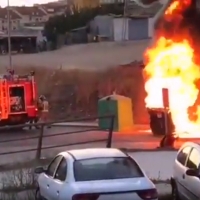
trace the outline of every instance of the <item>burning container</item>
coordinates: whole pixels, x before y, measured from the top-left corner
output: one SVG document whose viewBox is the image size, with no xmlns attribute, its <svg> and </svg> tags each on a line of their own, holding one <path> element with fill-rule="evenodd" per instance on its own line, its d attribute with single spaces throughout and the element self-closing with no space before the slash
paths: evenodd
<svg viewBox="0 0 200 200">
<path fill-rule="evenodd" d="M 161 135 L 165 136 L 163 135 L 174 132 L 175 128 L 174 124 L 173 124 L 170 111 L 168 109 L 160 108 L 148 108 L 148 112 L 150 117 L 150 127 L 153 134 L 153 135 L 157 135 L 157 136 Z"/>
</svg>

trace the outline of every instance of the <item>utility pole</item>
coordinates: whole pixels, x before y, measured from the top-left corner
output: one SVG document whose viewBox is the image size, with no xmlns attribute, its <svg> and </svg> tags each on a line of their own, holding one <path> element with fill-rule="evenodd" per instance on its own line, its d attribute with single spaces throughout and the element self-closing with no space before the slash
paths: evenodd
<svg viewBox="0 0 200 200">
<path fill-rule="evenodd" d="M 8 49 L 9 63 L 9 68 L 12 69 L 12 57 L 11 53 L 12 55 L 11 48 L 11 23 L 10 8 L 10 4 L 9 0 L 7 0 L 7 17 L 8 21 L 6 22 L 8 22 L 8 26 L 7 30 L 8 34 Z"/>
<path fill-rule="evenodd" d="M 122 30 L 122 41 L 124 41 L 126 36 L 126 24 L 127 10 L 127 0 L 122 1 L 124 2 L 123 15 Z"/>
</svg>

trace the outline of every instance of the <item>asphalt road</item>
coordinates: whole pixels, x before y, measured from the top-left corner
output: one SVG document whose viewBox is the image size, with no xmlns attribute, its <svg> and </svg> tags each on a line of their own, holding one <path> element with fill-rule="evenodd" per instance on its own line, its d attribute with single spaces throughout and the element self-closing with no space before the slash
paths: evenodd
<svg viewBox="0 0 200 200">
<path fill-rule="evenodd" d="M 57 148 L 50 148 L 42 150 L 42 157 L 52 156 L 61 151 L 70 149 L 79 148 L 102 147 L 106 147 L 106 143 L 108 136 L 108 132 L 100 131 L 93 128 L 85 127 L 79 127 L 77 128 L 73 127 L 69 127 L 57 126 L 50 129 L 45 129 L 44 136 L 42 144 L 43 148 L 51 146 L 61 146 Z M 38 138 L 30 139 L 30 137 L 36 137 L 40 134 L 38 130 L 34 129 L 35 130 L 11 131 L 1 131 L 0 136 L 0 154 L 5 153 L 11 152 L 15 152 L 30 149 L 36 149 L 38 144 Z M 136 149 L 156 148 L 159 144 L 159 138 L 153 137 L 151 133 L 145 131 L 141 129 L 139 130 L 135 130 L 130 133 L 113 133 L 112 147 L 123 148 Z M 27 160 L 32 159 L 36 156 L 36 151 L 30 151 L 32 152 L 16 153 L 14 154 L 0 155 L 0 164 Z M 68 134 L 71 132 L 75 132 L 82 131 L 78 133 Z M 62 133 L 67 133 L 63 135 L 59 135 Z M 11 139 L 13 141 L 7 141 Z M 26 140 L 23 139 L 26 138 Z"/>
<path fill-rule="evenodd" d="M 72 149 L 85 148 L 102 147 L 106 147 L 107 140 L 108 136 L 108 132 L 104 131 L 94 130 L 96 128 L 84 127 L 55 126 L 50 129 L 45 129 L 42 144 L 43 149 L 41 153 L 41 157 L 51 157 L 61 151 Z M 39 130 L 27 130 L 20 131 L 1 131 L 0 136 L 0 165 L 7 163 L 20 162 L 26 160 L 34 159 L 36 155 L 36 151 L 38 144 L 38 140 Z M 142 151 L 151 150 L 156 150 L 159 145 L 160 141 L 162 137 L 157 137 L 153 136 L 148 127 L 135 127 L 135 129 L 128 133 L 113 133 L 112 147 L 119 148 L 125 148 L 129 150 L 138 150 Z M 181 142 L 176 142 L 176 148 L 180 147 L 184 141 L 179 141 Z M 25 153 L 24 151 L 28 150 L 32 149 L 33 150 Z M 48 148 L 53 146 L 55 148 Z M 81 132 L 73 133 L 77 131 Z M 17 152 L 22 150 L 23 152 Z M 13 154 L 6 154 L 11 153 Z"/>
</svg>

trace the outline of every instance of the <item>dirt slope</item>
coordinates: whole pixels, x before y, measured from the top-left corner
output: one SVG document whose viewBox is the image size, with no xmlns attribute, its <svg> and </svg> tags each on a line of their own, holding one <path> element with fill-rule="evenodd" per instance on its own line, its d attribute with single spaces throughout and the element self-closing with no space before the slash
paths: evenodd
<svg viewBox="0 0 200 200">
<path fill-rule="evenodd" d="M 17 55 L 13 56 L 13 62 L 15 66 L 40 66 L 49 67 L 53 68 L 62 66 L 64 70 L 65 69 L 72 69 L 76 68 L 87 69 L 105 69 L 108 67 L 117 66 L 121 64 L 131 63 L 134 60 L 141 60 L 144 51 L 149 44 L 149 40 L 143 40 L 139 41 L 130 41 L 118 43 L 114 42 L 110 42 L 94 43 L 77 45 L 62 47 L 64 48 L 54 51 L 37 54 Z M 8 66 L 8 56 L 0 56 L 2 66 Z"/>
<path fill-rule="evenodd" d="M 50 100 L 51 110 L 53 115 L 52 118 L 64 118 L 74 115 L 80 116 L 80 111 L 84 117 L 87 114 L 96 115 L 97 103 L 93 96 L 93 95 L 97 89 L 102 97 L 111 94 L 114 89 L 123 95 L 128 96 L 132 99 L 133 103 L 134 122 L 141 124 L 148 123 L 148 115 L 145 108 L 144 99 L 146 95 L 144 89 L 144 81 L 142 75 L 142 68 L 137 66 L 139 64 L 128 64 L 135 60 L 141 61 L 143 57 L 143 54 L 149 43 L 148 39 L 141 41 L 117 43 L 111 42 L 69 46 L 56 51 L 41 53 L 42 54 L 19 55 L 13 56 L 13 61 L 16 71 L 30 71 L 30 66 L 35 68 L 36 73 L 36 77 L 39 87 L 39 93 L 47 95 L 48 99 Z M 0 71 L 4 71 L 3 66 L 6 66 L 8 62 L 8 57 L 5 56 L 0 57 L 1 63 Z M 80 70 L 68 70 L 73 68 L 82 69 Z M 104 72 L 99 73 L 98 70 L 105 70 L 105 74 Z M 84 70 L 93 70 L 89 72 L 84 72 Z M 54 69 L 62 67 L 62 69 L 56 70 Z M 107 69 L 110 67 L 115 67 L 112 69 Z M 123 65 L 122 68 L 118 66 Z"/>
</svg>

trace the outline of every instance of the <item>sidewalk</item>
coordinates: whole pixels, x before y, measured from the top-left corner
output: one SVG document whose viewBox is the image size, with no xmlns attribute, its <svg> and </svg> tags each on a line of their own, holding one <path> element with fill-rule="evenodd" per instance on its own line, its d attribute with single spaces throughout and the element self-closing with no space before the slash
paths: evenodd
<svg viewBox="0 0 200 200">
<path fill-rule="evenodd" d="M 94 127 L 98 128 L 98 122 L 94 121 L 95 122 L 70 122 L 56 123 L 51 126 L 63 126 L 66 127 L 64 126 L 77 127 Z"/>
<path fill-rule="evenodd" d="M 70 122 L 56 123 L 52 124 L 52 126 L 65 127 L 65 126 L 72 127 L 94 127 L 99 128 L 98 121 L 89 122 L 83 121 L 82 122 L 80 121 L 76 122 L 75 120 L 74 122 Z M 146 131 L 150 131 L 150 129 L 149 125 L 143 124 L 134 124 L 133 130 Z"/>
</svg>

